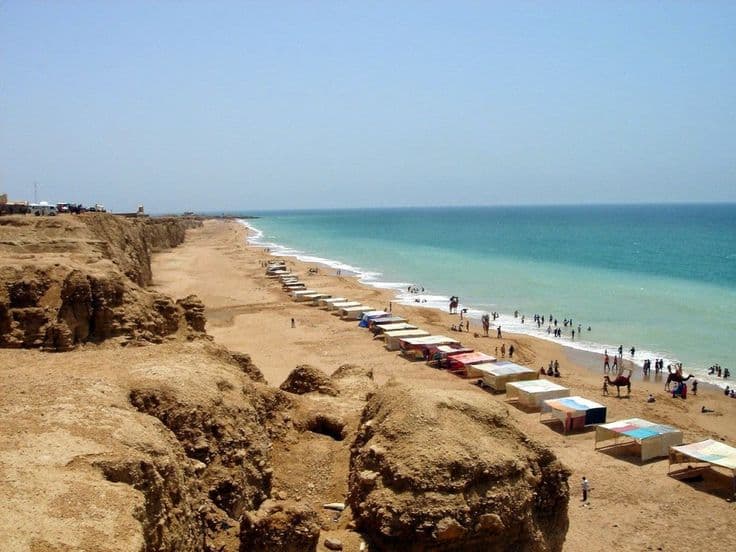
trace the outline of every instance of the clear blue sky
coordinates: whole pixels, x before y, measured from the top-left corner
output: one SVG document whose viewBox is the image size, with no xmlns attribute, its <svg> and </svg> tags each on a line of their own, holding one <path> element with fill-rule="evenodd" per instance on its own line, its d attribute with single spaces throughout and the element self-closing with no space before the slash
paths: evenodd
<svg viewBox="0 0 736 552">
<path fill-rule="evenodd" d="M 128 210 L 143 202 L 149 211 L 391 206 L 688 201 L 736 201 L 736 2 L 203 2 L 94 2 L 72 1 L 36 2 L 0 1 L 0 189 L 14 198 L 32 198 L 33 181 L 38 181 L 41 200 L 104 203 L 115 210 Z"/>
</svg>

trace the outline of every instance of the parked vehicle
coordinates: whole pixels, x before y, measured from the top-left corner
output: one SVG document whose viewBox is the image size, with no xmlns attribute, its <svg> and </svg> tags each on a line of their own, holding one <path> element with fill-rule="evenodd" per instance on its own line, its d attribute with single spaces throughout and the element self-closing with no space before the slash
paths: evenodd
<svg viewBox="0 0 736 552">
<path fill-rule="evenodd" d="M 51 205 L 46 202 L 42 202 L 37 204 L 32 202 L 29 206 L 29 213 L 35 216 L 56 216 L 58 212 L 56 205 Z"/>
</svg>

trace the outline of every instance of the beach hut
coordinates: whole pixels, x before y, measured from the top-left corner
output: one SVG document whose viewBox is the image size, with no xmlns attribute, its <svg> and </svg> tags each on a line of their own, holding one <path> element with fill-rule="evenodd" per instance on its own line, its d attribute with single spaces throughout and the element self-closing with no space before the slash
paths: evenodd
<svg viewBox="0 0 736 552">
<path fill-rule="evenodd" d="M 375 311 L 364 312 L 358 326 L 366 328 L 370 325 L 370 323 L 373 319 L 380 318 L 385 316 L 389 313 L 381 310 L 373 310 Z"/>
<path fill-rule="evenodd" d="M 483 370 L 482 374 L 475 374 L 473 365 L 468 368 L 468 377 L 482 377 L 484 385 L 490 387 L 493 391 L 500 392 L 506 391 L 506 385 L 511 382 L 530 380 L 536 380 L 539 372 L 509 361 L 497 361 Z"/>
<path fill-rule="evenodd" d="M 408 322 L 406 318 L 391 315 L 379 318 L 372 320 L 368 328 L 375 333 L 378 333 L 378 326 L 383 326 L 393 324 L 406 323 Z"/>
<path fill-rule="evenodd" d="M 543 400 L 541 407 L 541 415 L 550 414 L 562 423 L 565 432 L 575 429 L 581 429 L 588 426 L 605 423 L 607 410 L 605 406 L 585 398 L 578 396 L 572 396 L 553 399 Z"/>
<path fill-rule="evenodd" d="M 400 339 L 410 337 L 421 337 L 430 335 L 430 333 L 424 330 L 418 329 L 410 329 L 408 330 L 401 330 L 388 332 L 384 332 L 382 335 L 385 339 L 385 347 L 389 350 L 398 350 L 400 347 Z"/>
<path fill-rule="evenodd" d="M 657 457 L 665 457 L 669 455 L 670 447 L 682 444 L 683 434 L 681 430 L 668 425 L 659 424 L 638 418 L 631 418 L 596 426 L 595 448 L 599 450 L 598 443 L 614 440 L 613 444 L 604 445 L 601 449 L 610 449 L 633 444 L 638 448 L 640 459 L 644 461 Z"/>
<path fill-rule="evenodd" d="M 319 298 L 314 302 L 319 306 L 326 306 L 333 303 L 345 302 L 348 300 L 343 297 L 330 297 L 328 298 Z"/>
<path fill-rule="evenodd" d="M 345 301 L 341 302 L 337 302 L 327 303 L 327 309 L 331 311 L 338 310 L 349 307 L 362 306 L 360 302 L 356 301 Z"/>
<path fill-rule="evenodd" d="M 283 285 L 284 290 L 288 292 L 292 292 L 298 290 L 302 290 L 306 289 L 306 284 L 305 284 L 301 282 L 294 282 L 287 284 Z"/>
<path fill-rule="evenodd" d="M 417 326 L 411 324 L 406 322 L 402 322 L 383 324 L 376 324 L 374 319 L 369 326 L 369 327 L 374 334 L 379 335 L 387 331 L 396 331 L 412 329 L 417 329 Z"/>
<path fill-rule="evenodd" d="M 420 337 L 405 337 L 399 339 L 399 347 L 403 356 L 413 360 L 429 360 L 432 356 L 431 350 L 441 347 L 451 348 L 453 346 L 460 347 L 461 344 L 453 338 L 442 335 L 429 335 Z"/>
<path fill-rule="evenodd" d="M 475 351 L 456 355 L 453 355 L 448 358 L 449 366 L 449 370 L 464 377 L 468 377 L 469 372 L 468 367 L 477 364 L 491 363 L 496 361 L 496 358 L 490 355 L 480 352 Z"/>
<path fill-rule="evenodd" d="M 290 293 L 294 299 L 298 299 L 299 296 L 318 293 L 317 291 L 308 289 L 297 289 L 295 290 L 291 290 Z"/>
<path fill-rule="evenodd" d="M 295 297 L 296 302 L 310 302 L 320 298 L 329 298 L 330 296 L 329 294 L 318 292 L 302 294 Z"/>
<path fill-rule="evenodd" d="M 346 320 L 359 320 L 365 312 L 373 310 L 373 308 L 365 305 L 358 305 L 356 306 L 340 308 L 338 312 L 340 317 Z"/>
<path fill-rule="evenodd" d="M 685 445 L 669 447 L 669 459 L 668 474 L 674 478 L 693 477 L 698 475 L 706 470 L 718 471 L 718 469 L 725 470 L 731 478 L 732 482 L 731 492 L 736 496 L 736 449 L 724 443 L 710 439 Z M 671 466 L 686 464 L 684 468 L 676 468 L 674 472 Z"/>
<path fill-rule="evenodd" d="M 541 408 L 541 403 L 545 400 L 557 398 L 566 397 L 570 395 L 570 389 L 545 379 L 533 379 L 526 381 L 520 381 L 508 382 L 506 385 L 507 400 L 517 400 L 519 404 L 528 408 Z"/>
<path fill-rule="evenodd" d="M 449 367 L 449 356 L 474 352 L 474 349 L 462 346 L 458 341 L 458 343 L 446 345 L 432 345 L 428 347 L 428 364 L 434 364 L 438 367 Z"/>
</svg>

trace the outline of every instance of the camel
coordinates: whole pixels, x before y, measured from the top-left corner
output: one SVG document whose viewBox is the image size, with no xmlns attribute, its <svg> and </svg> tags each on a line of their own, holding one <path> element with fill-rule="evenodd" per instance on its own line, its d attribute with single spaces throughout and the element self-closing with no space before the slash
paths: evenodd
<svg viewBox="0 0 736 552">
<path fill-rule="evenodd" d="M 611 380 L 608 375 L 605 375 L 604 378 L 608 385 L 613 385 L 617 387 L 617 397 L 620 397 L 620 388 L 625 386 L 627 389 L 628 395 L 630 395 L 631 385 L 630 378 L 631 380 L 632 371 L 631 369 L 627 369 L 617 376 L 615 380 Z M 624 375 L 623 372 L 628 372 L 628 375 Z"/>
<path fill-rule="evenodd" d="M 669 391 L 671 382 L 679 383 L 683 383 L 690 379 L 695 377 L 691 374 L 686 377 L 683 376 L 681 371 L 675 371 L 674 373 L 669 365 L 668 367 L 669 372 L 667 380 L 665 384 L 665 391 Z"/>
</svg>

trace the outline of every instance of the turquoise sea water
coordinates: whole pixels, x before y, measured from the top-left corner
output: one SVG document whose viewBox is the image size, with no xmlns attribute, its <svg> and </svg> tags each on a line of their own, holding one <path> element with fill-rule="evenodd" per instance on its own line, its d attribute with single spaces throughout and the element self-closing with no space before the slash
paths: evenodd
<svg viewBox="0 0 736 552">
<path fill-rule="evenodd" d="M 457 294 L 472 316 L 479 317 L 482 312 L 499 311 L 503 328 L 549 338 L 545 326 L 540 329 L 532 322 L 534 313 L 556 317 L 560 325 L 565 318 L 583 326 L 582 338 L 571 339 L 571 327 L 563 328 L 563 338 L 556 340 L 571 346 L 592 351 L 636 346 L 635 362 L 656 357 L 679 361 L 706 380 L 725 385 L 724 381 L 704 376 L 708 366 L 717 363 L 736 372 L 736 205 L 644 205 L 628 206 L 413 208 L 251 213 L 262 217 L 248 222 L 256 242 L 272 248 L 274 252 L 317 261 L 357 273 L 366 283 L 396 289 L 398 301 L 446 309 L 448 296 Z M 425 289 L 424 293 L 407 293 L 410 283 Z M 512 314 L 517 310 L 527 316 L 524 324 Z"/>
</svg>

